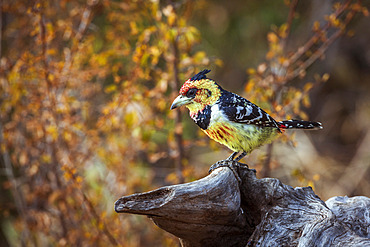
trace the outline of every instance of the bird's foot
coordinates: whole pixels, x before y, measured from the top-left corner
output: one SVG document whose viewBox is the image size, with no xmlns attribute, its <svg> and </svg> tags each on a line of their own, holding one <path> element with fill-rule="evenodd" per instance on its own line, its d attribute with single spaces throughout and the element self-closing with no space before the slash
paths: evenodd
<svg viewBox="0 0 370 247">
<path fill-rule="evenodd" d="M 238 180 L 239 184 L 241 184 L 241 180 L 236 170 L 235 169 L 236 167 L 240 167 L 242 166 L 248 168 L 248 165 L 243 163 L 238 162 L 234 160 L 226 159 L 227 160 L 222 160 L 217 162 L 211 166 L 209 170 L 209 174 L 213 172 L 216 169 L 222 167 L 228 167 L 233 173 L 237 180 Z"/>
<path fill-rule="evenodd" d="M 221 167 L 235 167 L 233 166 L 249 168 L 247 164 L 235 161 L 236 160 L 231 160 L 227 159 L 225 160 L 221 160 L 212 165 L 209 170 L 209 173 L 213 172 L 213 170 L 214 170 Z"/>
<path fill-rule="evenodd" d="M 232 160 L 224 159 L 226 160 L 221 160 L 216 162 L 216 163 L 211 166 L 208 172 L 209 172 L 209 174 L 215 170 L 216 169 L 222 167 L 229 167 L 234 165 L 238 162 L 236 162 Z"/>
</svg>

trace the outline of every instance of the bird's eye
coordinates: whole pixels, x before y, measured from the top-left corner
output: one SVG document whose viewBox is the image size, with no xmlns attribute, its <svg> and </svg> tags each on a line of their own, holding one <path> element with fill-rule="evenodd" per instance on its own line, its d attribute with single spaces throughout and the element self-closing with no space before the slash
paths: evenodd
<svg viewBox="0 0 370 247">
<path fill-rule="evenodd" d="M 211 91 L 207 89 L 206 93 L 207 97 L 209 97 L 213 94 L 212 93 Z"/>
<path fill-rule="evenodd" d="M 191 88 L 191 90 L 190 88 L 186 94 L 187 97 L 190 98 L 194 98 L 197 92 L 197 89 L 195 88 Z"/>
</svg>

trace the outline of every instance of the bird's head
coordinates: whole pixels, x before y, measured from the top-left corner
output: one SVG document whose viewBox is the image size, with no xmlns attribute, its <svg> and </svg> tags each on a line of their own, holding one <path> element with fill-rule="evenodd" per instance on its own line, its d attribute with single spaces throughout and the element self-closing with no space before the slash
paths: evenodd
<svg viewBox="0 0 370 247">
<path fill-rule="evenodd" d="M 212 105 L 217 102 L 217 101 L 221 95 L 221 87 L 214 81 L 206 77 L 206 74 L 211 71 L 206 69 L 201 71 L 186 81 L 179 91 L 179 95 L 173 102 L 171 106 L 171 110 L 184 105 L 189 109 L 191 113 L 196 113 L 203 110 L 207 105 Z"/>
</svg>

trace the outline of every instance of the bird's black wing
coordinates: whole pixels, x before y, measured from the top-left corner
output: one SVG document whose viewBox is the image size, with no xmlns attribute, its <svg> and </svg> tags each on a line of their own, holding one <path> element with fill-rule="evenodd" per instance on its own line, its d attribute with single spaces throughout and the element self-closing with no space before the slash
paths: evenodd
<svg viewBox="0 0 370 247">
<path fill-rule="evenodd" d="M 220 110 L 222 110 L 228 118 L 231 121 L 239 123 L 252 124 L 257 126 L 266 127 L 275 127 L 280 130 L 278 123 L 267 113 L 262 109 L 256 105 L 241 96 L 225 91 L 221 97 L 219 102 L 220 106 Z"/>
</svg>

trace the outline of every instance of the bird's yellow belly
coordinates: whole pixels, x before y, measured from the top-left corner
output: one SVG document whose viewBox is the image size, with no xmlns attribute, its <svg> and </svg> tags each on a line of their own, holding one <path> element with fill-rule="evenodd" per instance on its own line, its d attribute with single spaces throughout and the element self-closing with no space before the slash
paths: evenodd
<svg viewBox="0 0 370 247">
<path fill-rule="evenodd" d="M 254 149 L 259 147 L 267 143 L 269 143 L 276 138 L 278 134 L 278 129 L 271 127 L 263 127 L 263 128 L 253 125 L 237 123 L 230 124 L 225 122 L 216 122 L 203 131 L 212 139 L 226 146 L 230 149 L 236 152 L 244 151 L 249 153 Z"/>
</svg>

